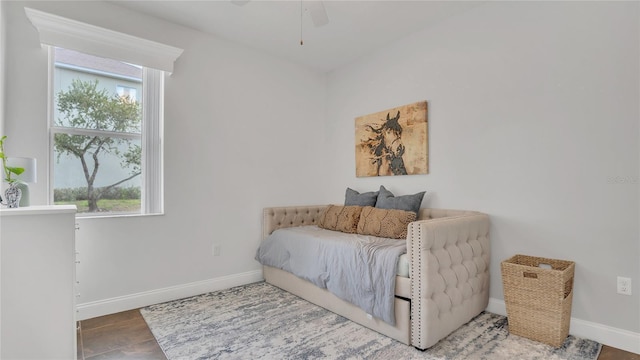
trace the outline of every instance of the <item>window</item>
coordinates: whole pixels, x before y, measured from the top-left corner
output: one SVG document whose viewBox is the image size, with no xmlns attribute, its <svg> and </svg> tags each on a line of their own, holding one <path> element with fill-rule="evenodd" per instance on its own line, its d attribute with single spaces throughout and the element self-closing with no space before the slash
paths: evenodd
<svg viewBox="0 0 640 360">
<path fill-rule="evenodd" d="M 86 197 L 86 207 L 81 207 L 79 211 L 89 215 L 123 213 L 162 213 L 163 207 L 162 139 L 164 76 L 172 73 L 175 60 L 182 54 L 183 49 L 25 7 L 25 13 L 38 32 L 41 44 L 50 46 L 50 122 L 51 164 L 50 168 L 51 202 L 58 203 L 65 201 L 78 201 L 78 197 Z M 101 205 L 100 199 L 125 200 L 119 205 Z"/>
<path fill-rule="evenodd" d="M 152 94 L 162 94 L 162 71 L 145 68 L 137 65 L 91 55 L 63 48 L 52 48 L 52 117 L 50 125 L 51 139 L 53 204 L 75 204 L 78 208 L 78 213 L 86 215 L 104 215 L 161 212 L 161 189 L 153 189 L 161 184 L 161 169 L 154 169 L 153 164 L 160 164 L 160 142 L 161 116 L 158 108 L 163 102 Z M 145 93 L 149 98 L 136 96 Z"/>
<path fill-rule="evenodd" d="M 125 100 L 134 102 L 138 100 L 136 95 L 138 91 L 137 90 L 139 89 L 132 87 L 120 85 L 116 85 L 116 91 L 119 96 Z"/>
</svg>

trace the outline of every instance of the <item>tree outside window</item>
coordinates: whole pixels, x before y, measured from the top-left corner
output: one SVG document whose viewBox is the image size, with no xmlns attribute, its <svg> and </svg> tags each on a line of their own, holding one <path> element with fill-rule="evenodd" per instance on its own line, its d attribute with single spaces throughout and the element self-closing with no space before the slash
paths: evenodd
<svg viewBox="0 0 640 360">
<path fill-rule="evenodd" d="M 64 49 L 55 48 L 54 94 L 54 117 L 52 127 L 54 166 L 54 204 L 77 204 L 79 212 L 94 213 L 140 213 L 142 192 L 141 185 L 142 166 L 141 127 L 142 116 L 141 99 L 137 95 L 142 93 L 142 69 L 138 66 Z"/>
</svg>

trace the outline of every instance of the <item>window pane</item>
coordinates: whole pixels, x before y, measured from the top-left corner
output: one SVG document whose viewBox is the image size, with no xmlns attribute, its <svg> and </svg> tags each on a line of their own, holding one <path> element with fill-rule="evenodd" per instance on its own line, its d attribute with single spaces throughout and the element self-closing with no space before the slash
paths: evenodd
<svg viewBox="0 0 640 360">
<path fill-rule="evenodd" d="M 50 78 L 52 90 L 50 118 L 52 170 L 50 182 L 53 204 L 75 204 L 83 215 L 142 214 L 161 213 L 163 209 L 162 178 L 162 142 L 163 72 L 123 62 L 94 56 L 66 49 L 50 47 L 51 70 Z"/>
<path fill-rule="evenodd" d="M 141 168 L 140 164 L 141 150 L 141 139 L 128 139 L 100 136 L 70 135 L 57 132 L 54 136 L 54 172 L 53 183 L 55 204 L 73 204 L 77 205 L 79 213 L 141 213 Z"/>
<path fill-rule="evenodd" d="M 138 101 L 137 100 L 137 89 L 135 88 L 130 87 L 121 85 L 117 85 L 116 89 L 119 96 L 127 101 L 132 102 Z"/>
<path fill-rule="evenodd" d="M 70 50 L 55 47 L 54 56 L 54 112 L 53 125 L 85 129 L 92 129 L 119 132 L 141 133 L 141 129 L 142 83 L 142 67 L 123 62 L 94 56 Z"/>
</svg>

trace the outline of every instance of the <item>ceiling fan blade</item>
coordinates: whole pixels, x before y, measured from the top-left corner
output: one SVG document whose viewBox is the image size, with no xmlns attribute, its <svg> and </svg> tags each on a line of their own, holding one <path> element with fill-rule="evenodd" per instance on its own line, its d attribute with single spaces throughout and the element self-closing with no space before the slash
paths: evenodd
<svg viewBox="0 0 640 360">
<path fill-rule="evenodd" d="M 329 19 L 325 8 L 322 1 L 318 0 L 313 0 L 311 1 L 307 1 L 307 8 L 311 16 L 312 21 L 316 27 L 320 27 L 325 25 L 329 23 Z"/>
<path fill-rule="evenodd" d="M 250 0 L 231 0 L 230 2 L 234 4 L 239 6 L 243 6 L 247 4 Z"/>
</svg>

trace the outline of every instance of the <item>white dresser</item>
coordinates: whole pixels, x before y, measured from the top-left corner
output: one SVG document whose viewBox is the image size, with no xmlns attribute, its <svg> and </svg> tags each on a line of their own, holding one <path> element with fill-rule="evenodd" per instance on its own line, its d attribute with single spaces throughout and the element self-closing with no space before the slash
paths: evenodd
<svg viewBox="0 0 640 360">
<path fill-rule="evenodd" d="M 0 359 L 76 359 L 75 286 L 75 206 L 32 206 L 15 209 L 0 208 Z"/>
</svg>

